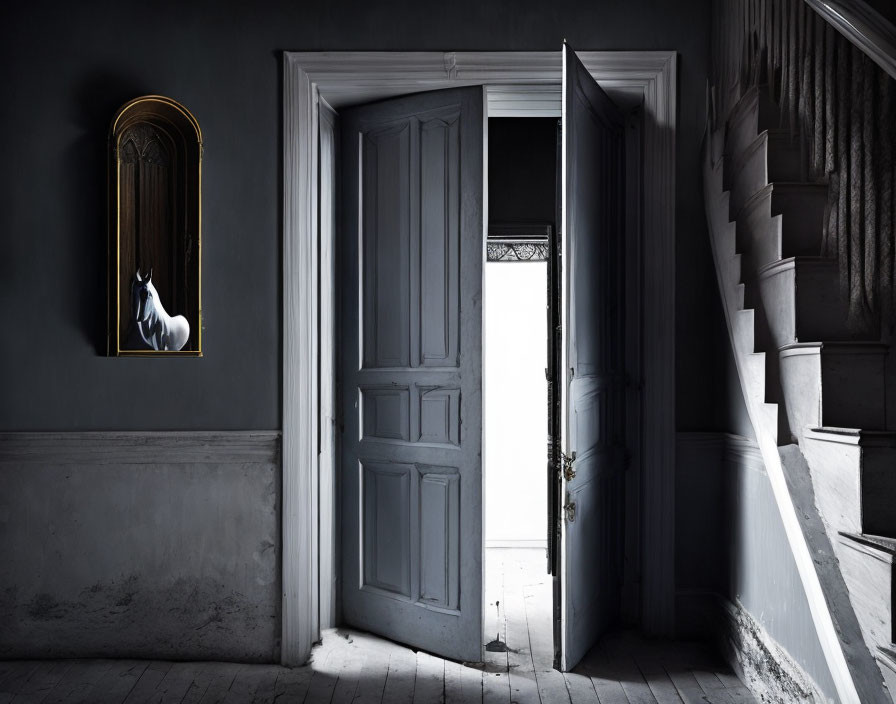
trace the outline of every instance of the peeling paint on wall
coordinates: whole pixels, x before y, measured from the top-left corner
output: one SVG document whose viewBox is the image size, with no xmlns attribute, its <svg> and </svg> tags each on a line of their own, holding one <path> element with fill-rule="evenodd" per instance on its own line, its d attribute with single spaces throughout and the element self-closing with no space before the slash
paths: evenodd
<svg viewBox="0 0 896 704">
<path fill-rule="evenodd" d="M 765 631 L 741 605 L 728 602 L 725 608 L 729 627 L 727 642 L 722 644 L 728 662 L 735 663 L 738 676 L 761 701 L 777 704 L 809 704 L 829 702 L 817 685 Z"/>
</svg>

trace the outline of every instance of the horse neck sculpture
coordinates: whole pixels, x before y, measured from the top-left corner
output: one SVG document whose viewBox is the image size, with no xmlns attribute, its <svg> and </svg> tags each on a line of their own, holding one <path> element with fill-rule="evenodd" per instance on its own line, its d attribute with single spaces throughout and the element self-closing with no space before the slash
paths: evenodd
<svg viewBox="0 0 896 704">
<path fill-rule="evenodd" d="M 156 289 L 151 281 L 152 270 L 144 279 L 138 269 L 132 288 L 132 319 L 138 338 L 150 349 L 161 351 L 178 351 L 186 344 L 190 332 L 189 323 L 183 315 L 169 316 L 163 306 Z"/>
</svg>

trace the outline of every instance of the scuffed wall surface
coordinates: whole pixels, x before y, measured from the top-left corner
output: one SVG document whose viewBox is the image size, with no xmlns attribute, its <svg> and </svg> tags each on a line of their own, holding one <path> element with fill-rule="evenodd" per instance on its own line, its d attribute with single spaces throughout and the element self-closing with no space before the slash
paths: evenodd
<svg viewBox="0 0 896 704">
<path fill-rule="evenodd" d="M 799 665 L 794 662 L 789 653 L 777 644 L 762 627 L 742 606 L 727 602 L 720 605 L 720 629 L 722 633 L 722 651 L 727 660 L 734 664 L 734 668 L 740 678 L 762 702 L 778 704 L 805 704 L 830 701 Z"/>
<path fill-rule="evenodd" d="M 725 465 L 728 475 L 726 491 L 726 505 L 731 515 L 728 596 L 739 603 L 808 675 L 805 681 L 814 681 L 828 697 L 836 697 L 836 690 L 820 645 L 796 565 L 788 543 L 769 479 L 759 457 L 740 463 L 728 457 Z M 744 642 L 750 644 L 752 638 L 742 635 Z"/>
<path fill-rule="evenodd" d="M 116 442 L 111 448 L 107 433 L 87 436 L 72 465 L 64 462 L 50 440 L 34 435 L 31 451 L 12 458 L 9 446 L 27 447 L 28 443 L 11 443 L 0 435 L 0 646 L 0 658 L 116 656 L 123 657 L 271 662 L 279 657 L 280 619 L 280 478 L 277 433 L 257 437 L 256 447 L 235 449 L 234 434 L 218 434 L 197 453 L 195 439 L 147 446 L 139 441 L 153 434 L 135 434 L 131 448 Z"/>
</svg>

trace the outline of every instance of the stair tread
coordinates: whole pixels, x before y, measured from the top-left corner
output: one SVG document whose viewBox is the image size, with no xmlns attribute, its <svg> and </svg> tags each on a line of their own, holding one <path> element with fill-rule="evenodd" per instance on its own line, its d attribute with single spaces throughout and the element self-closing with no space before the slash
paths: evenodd
<svg viewBox="0 0 896 704">
<path fill-rule="evenodd" d="M 845 538 L 856 542 L 876 550 L 883 552 L 892 556 L 896 556 L 896 538 L 891 538 L 880 536 L 866 534 L 843 532 L 841 530 L 840 535 Z"/>
<path fill-rule="evenodd" d="M 761 137 L 765 134 L 768 139 L 786 139 L 789 141 L 793 142 L 794 146 L 799 146 L 799 143 L 795 134 L 793 134 L 789 128 L 767 128 L 769 129 L 763 130 L 759 133 L 759 137 Z"/>
<path fill-rule="evenodd" d="M 769 197 L 774 198 L 776 192 L 782 195 L 786 195 L 787 193 L 814 192 L 821 195 L 825 195 L 828 188 L 828 184 L 824 182 L 792 181 L 783 181 L 779 180 L 770 182 L 757 191 L 747 199 L 741 207 L 737 214 L 738 219 L 743 213 L 747 213 L 761 202 Z"/>
<path fill-rule="evenodd" d="M 838 266 L 838 260 L 834 257 L 809 255 L 795 255 L 781 258 L 764 265 L 758 269 L 758 274 L 762 275 L 779 268 L 787 268 L 797 264 L 815 266 Z"/>
<path fill-rule="evenodd" d="M 823 427 L 809 428 L 807 430 L 811 437 L 816 435 L 823 436 L 832 436 L 845 442 L 849 442 L 853 444 L 862 444 L 862 440 L 892 440 L 896 445 L 896 431 L 882 430 L 869 430 L 854 428 L 847 428 L 828 426 Z"/>
<path fill-rule="evenodd" d="M 893 670 L 896 670 L 896 651 L 891 648 L 879 647 L 877 657 Z M 895 646 L 896 644 L 890 644 Z"/>
<path fill-rule="evenodd" d="M 886 351 L 889 346 L 887 343 L 876 341 L 854 340 L 847 340 L 845 341 L 827 341 L 795 342 L 784 345 L 779 348 L 780 352 L 796 351 L 803 350 L 810 352 L 814 349 L 832 348 L 845 351 L 850 350 L 859 352 L 863 351 L 874 352 Z"/>
</svg>

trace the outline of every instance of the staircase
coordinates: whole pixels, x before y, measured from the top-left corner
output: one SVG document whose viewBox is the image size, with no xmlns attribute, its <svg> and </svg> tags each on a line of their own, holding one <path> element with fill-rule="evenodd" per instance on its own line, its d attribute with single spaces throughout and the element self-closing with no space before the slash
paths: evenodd
<svg viewBox="0 0 896 704">
<path fill-rule="evenodd" d="M 704 149 L 704 193 L 717 276 L 742 389 L 825 655 L 841 701 L 896 702 L 896 647 L 892 614 L 894 602 L 893 580 L 896 551 L 896 434 L 888 427 L 886 390 L 888 346 L 877 329 L 850 329 L 846 323 L 846 305 L 839 294 L 838 261 L 821 256 L 827 185 L 808 182 L 800 142 L 779 126 L 779 111 L 763 87 L 747 90 L 718 129 L 707 137 Z"/>
</svg>

